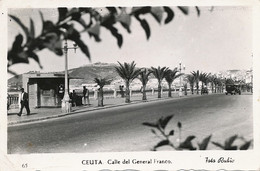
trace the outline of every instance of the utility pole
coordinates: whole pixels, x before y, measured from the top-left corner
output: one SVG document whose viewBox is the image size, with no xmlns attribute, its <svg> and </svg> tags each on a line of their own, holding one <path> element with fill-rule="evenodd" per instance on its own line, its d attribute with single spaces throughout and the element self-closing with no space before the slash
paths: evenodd
<svg viewBox="0 0 260 171">
<path fill-rule="evenodd" d="M 77 46 L 74 42 L 73 47 L 68 47 L 67 40 L 66 38 L 65 40 L 65 44 L 63 48 L 65 57 L 65 89 L 64 96 L 62 100 L 62 112 L 65 113 L 70 113 L 71 111 L 71 105 L 70 100 L 71 100 L 69 96 L 68 79 L 68 50 L 70 49 L 74 49 L 75 54 L 76 52 Z"/>
<path fill-rule="evenodd" d="M 183 96 L 182 95 L 182 81 L 181 77 L 183 76 L 180 76 L 180 84 L 179 93 L 179 97 Z M 181 69 L 185 70 L 185 66 L 184 64 L 182 69 L 182 62 L 180 60 L 179 65 L 179 69 L 178 69 L 181 75 L 182 71 L 183 70 Z"/>
</svg>

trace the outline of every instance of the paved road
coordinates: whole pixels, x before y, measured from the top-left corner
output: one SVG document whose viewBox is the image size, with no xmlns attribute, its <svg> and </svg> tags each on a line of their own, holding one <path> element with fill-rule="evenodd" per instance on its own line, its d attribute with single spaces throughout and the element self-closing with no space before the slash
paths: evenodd
<svg viewBox="0 0 260 171">
<path fill-rule="evenodd" d="M 195 143 L 211 133 L 213 134 L 212 140 L 222 142 L 226 138 L 235 134 L 241 135 L 248 139 L 252 139 L 253 133 L 252 95 L 229 96 L 223 95 L 207 95 L 181 99 L 172 99 L 164 101 L 152 102 L 121 107 L 113 108 L 105 110 L 89 112 L 46 121 L 15 126 L 8 127 L 8 153 L 47 153 L 70 152 L 106 152 L 111 151 L 115 152 L 122 151 L 149 151 L 160 139 L 152 134 L 149 128 L 142 125 L 143 122 L 154 122 L 162 116 L 174 114 L 174 118 L 170 123 L 170 129 L 174 128 L 178 135 L 177 122 L 179 121 L 183 123 L 182 138 L 192 134 L 197 136 Z M 213 149 L 213 145 L 208 148 Z"/>
</svg>

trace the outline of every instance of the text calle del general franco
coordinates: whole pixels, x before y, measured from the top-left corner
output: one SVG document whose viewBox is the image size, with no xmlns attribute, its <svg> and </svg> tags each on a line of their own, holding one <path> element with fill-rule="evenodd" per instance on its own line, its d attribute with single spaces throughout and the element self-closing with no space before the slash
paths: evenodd
<svg viewBox="0 0 260 171">
<path fill-rule="evenodd" d="M 124 159 L 120 160 L 116 159 L 109 159 L 105 161 L 101 160 L 82 160 L 82 165 L 98 165 L 107 164 L 111 165 L 122 164 L 172 164 L 172 162 L 171 160 L 163 159 L 165 160 L 159 159 L 149 159 L 145 160 L 135 159 Z"/>
</svg>

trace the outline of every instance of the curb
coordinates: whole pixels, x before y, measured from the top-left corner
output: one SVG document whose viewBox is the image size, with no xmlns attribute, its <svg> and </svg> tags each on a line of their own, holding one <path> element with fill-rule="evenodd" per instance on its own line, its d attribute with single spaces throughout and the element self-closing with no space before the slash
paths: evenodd
<svg viewBox="0 0 260 171">
<path fill-rule="evenodd" d="M 91 109 L 87 109 L 85 110 L 79 109 L 75 111 L 68 113 L 55 114 L 51 116 L 44 117 L 31 119 L 27 120 L 17 121 L 10 122 L 6 125 L 11 126 L 12 126 L 25 123 L 32 122 L 40 121 L 45 120 L 57 118 L 62 117 L 79 113 L 85 112 L 89 112 L 93 111 L 102 110 L 103 108 L 103 110 L 116 107 L 124 106 L 128 105 L 132 105 L 142 103 L 158 101 L 169 100 L 174 100 L 188 98 L 201 97 L 196 95 L 194 96 L 182 96 L 181 98 L 179 97 L 173 97 L 157 98 L 144 101 L 140 100 L 141 101 L 134 101 L 130 103 L 125 103 L 112 105 L 100 107 L 96 107 Z"/>
</svg>

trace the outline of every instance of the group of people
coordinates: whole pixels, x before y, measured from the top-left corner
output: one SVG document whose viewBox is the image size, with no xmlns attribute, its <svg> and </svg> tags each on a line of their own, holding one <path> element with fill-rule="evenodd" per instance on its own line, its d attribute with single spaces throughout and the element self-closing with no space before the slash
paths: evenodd
<svg viewBox="0 0 260 171">
<path fill-rule="evenodd" d="M 120 85 L 119 88 L 121 97 L 124 98 L 125 94 L 124 96 L 124 85 Z"/>
<path fill-rule="evenodd" d="M 83 86 L 83 94 L 82 99 L 79 100 L 82 100 L 82 104 L 85 105 L 90 105 L 89 94 L 89 90 L 85 87 L 87 86 Z M 70 95 L 71 101 L 72 99 L 72 104 L 73 106 L 77 106 L 78 96 L 79 95 L 77 95 L 75 90 L 73 90 L 73 91 Z"/>
</svg>

